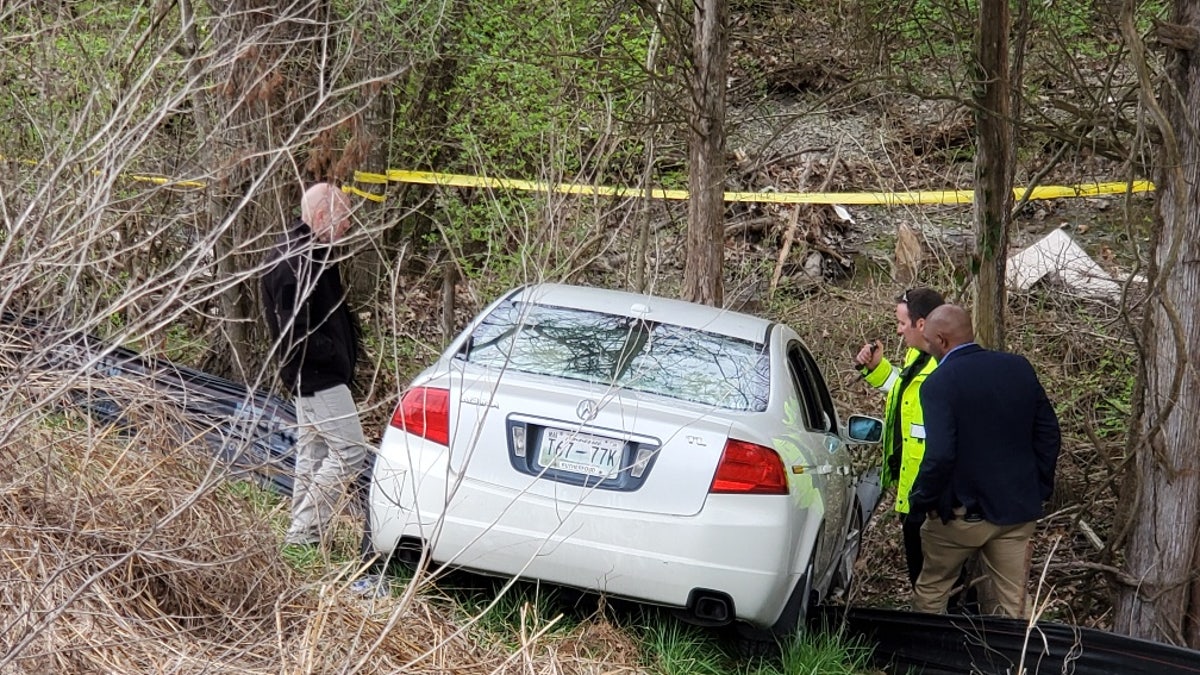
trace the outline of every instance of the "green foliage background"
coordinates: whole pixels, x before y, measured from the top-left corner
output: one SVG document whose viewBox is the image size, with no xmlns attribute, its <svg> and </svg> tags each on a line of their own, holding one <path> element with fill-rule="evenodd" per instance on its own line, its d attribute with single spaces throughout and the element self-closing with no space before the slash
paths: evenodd
<svg viewBox="0 0 1200 675">
<path fill-rule="evenodd" d="M 406 95 L 397 97 L 392 156 L 400 167 L 542 181 L 625 182 L 641 173 L 643 139 L 656 132 L 640 118 L 643 98 L 656 81 L 643 71 L 654 23 L 635 5 L 612 6 L 573 0 L 548 5 L 526 0 L 502 0 L 489 4 L 459 3 L 452 12 L 435 17 L 442 38 L 427 67 L 417 68 L 401 87 Z M 546 194 L 511 192 L 492 195 L 445 190 L 427 214 L 437 227 L 425 237 L 426 243 L 452 251 L 467 278 L 489 290 L 562 274 L 561 245 L 582 238 L 601 215 L 572 209 L 571 218 L 554 217 L 559 205 Z M 558 242 L 544 236 L 547 222 L 558 222 Z"/>
</svg>

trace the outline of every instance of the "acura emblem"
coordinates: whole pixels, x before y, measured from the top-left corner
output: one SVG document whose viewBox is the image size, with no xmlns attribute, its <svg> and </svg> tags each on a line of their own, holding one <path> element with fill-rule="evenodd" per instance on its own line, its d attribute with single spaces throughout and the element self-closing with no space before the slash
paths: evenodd
<svg viewBox="0 0 1200 675">
<path fill-rule="evenodd" d="M 598 406 L 597 402 L 589 399 L 583 399 L 578 405 L 576 411 L 579 418 L 584 422 L 588 422 L 594 419 L 598 413 Z"/>
</svg>

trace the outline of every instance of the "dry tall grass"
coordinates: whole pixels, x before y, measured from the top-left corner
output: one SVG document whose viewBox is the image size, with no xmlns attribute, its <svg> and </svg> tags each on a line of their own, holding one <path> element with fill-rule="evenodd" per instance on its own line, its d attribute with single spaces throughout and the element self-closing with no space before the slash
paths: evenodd
<svg viewBox="0 0 1200 675">
<path fill-rule="evenodd" d="M 278 527 L 271 514 L 228 486 L 226 468 L 214 462 L 193 421 L 182 418 L 177 404 L 134 379 L 97 378 L 85 370 L 33 370 L 11 357 L 39 351 L 19 334 L 6 329 L 0 365 L 6 392 L 0 418 L 7 420 L 0 449 L 0 623 L 0 673 L 576 673 L 633 671 L 638 656 L 628 639 L 601 621 L 586 623 L 571 634 L 545 638 L 532 623 L 516 648 L 481 643 L 479 633 L 454 622 L 445 607 L 417 592 L 371 601 L 347 591 L 356 569 L 352 564 L 324 568 L 316 578 L 296 571 L 281 558 Z M 84 412 L 87 402 L 115 395 L 125 411 L 121 427 L 100 424 Z"/>
</svg>

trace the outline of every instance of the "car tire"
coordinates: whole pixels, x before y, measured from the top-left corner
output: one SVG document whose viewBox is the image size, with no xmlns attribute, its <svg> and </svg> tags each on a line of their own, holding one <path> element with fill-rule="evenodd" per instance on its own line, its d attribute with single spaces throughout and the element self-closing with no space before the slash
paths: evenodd
<svg viewBox="0 0 1200 675">
<path fill-rule="evenodd" d="M 386 569 L 386 557 L 377 553 L 374 549 L 374 545 L 371 536 L 370 512 L 367 508 L 363 520 L 363 530 L 360 542 L 359 551 L 360 559 L 368 573 L 375 574 L 382 574 Z"/>
<path fill-rule="evenodd" d="M 738 657 L 743 659 L 774 658 L 780 654 L 780 643 L 766 630 L 758 629 L 756 634 L 751 634 L 752 628 L 744 632 L 740 628 L 736 636 L 735 652 Z"/>
</svg>

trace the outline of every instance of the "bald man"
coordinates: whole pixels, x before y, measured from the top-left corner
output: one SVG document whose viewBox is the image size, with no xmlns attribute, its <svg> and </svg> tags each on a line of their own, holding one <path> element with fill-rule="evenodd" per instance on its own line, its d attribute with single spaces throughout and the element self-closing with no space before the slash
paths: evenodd
<svg viewBox="0 0 1200 675">
<path fill-rule="evenodd" d="M 280 239 L 268 259 L 268 268 L 261 280 L 265 317 L 273 342 L 272 351 L 281 359 L 280 374 L 283 387 L 294 396 L 298 426 L 290 528 L 283 541 L 287 545 L 314 545 L 326 540 L 333 514 L 339 510 L 348 484 L 356 478 L 365 457 L 365 440 L 350 388 L 359 351 L 357 326 L 347 304 L 333 245 L 349 230 L 351 206 L 344 192 L 326 182 L 308 188 L 301 199 L 301 216 Z"/>
<path fill-rule="evenodd" d="M 966 559 L 977 550 L 990 585 L 984 612 L 1027 618 L 1026 587 L 1029 569 L 1029 542 L 1053 488 L 1054 475 L 1061 442 L 1057 417 L 1030 363 L 1023 356 L 987 350 L 975 344 L 970 315 L 961 307 L 944 304 L 929 314 L 922 331 L 931 353 L 940 363 L 923 384 L 920 394 L 925 414 L 926 450 L 910 496 L 911 508 L 930 512 L 921 532 L 925 560 L 914 590 L 914 610 L 933 613 L 945 613 L 950 592 Z"/>
</svg>

